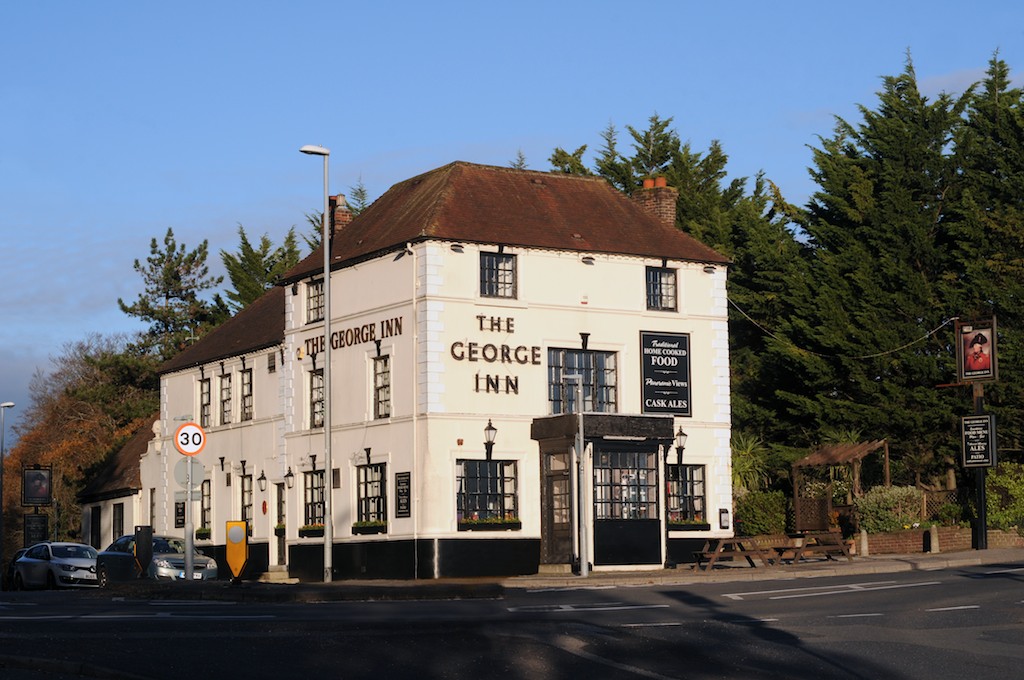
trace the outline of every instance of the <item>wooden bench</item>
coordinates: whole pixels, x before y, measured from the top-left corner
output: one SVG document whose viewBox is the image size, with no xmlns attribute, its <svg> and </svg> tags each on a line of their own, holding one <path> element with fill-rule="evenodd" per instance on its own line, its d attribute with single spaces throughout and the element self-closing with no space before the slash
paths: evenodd
<svg viewBox="0 0 1024 680">
<path fill-rule="evenodd" d="M 827 531 L 825 532 L 813 532 L 803 534 L 802 545 L 794 552 L 792 560 L 794 564 L 810 555 L 823 555 L 828 560 L 833 560 L 840 556 L 845 556 L 849 561 L 853 560 L 848 544 L 843 538 L 841 533 L 837 531 Z"/>
</svg>

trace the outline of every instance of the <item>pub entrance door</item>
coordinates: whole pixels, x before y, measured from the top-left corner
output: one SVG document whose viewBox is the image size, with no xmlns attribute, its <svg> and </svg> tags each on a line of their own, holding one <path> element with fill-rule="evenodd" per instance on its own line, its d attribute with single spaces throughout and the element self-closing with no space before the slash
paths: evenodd
<svg viewBox="0 0 1024 680">
<path fill-rule="evenodd" d="M 541 564 L 570 564 L 573 560 L 572 513 L 570 463 L 570 452 L 564 451 L 543 454 L 542 483 L 542 525 Z"/>
</svg>

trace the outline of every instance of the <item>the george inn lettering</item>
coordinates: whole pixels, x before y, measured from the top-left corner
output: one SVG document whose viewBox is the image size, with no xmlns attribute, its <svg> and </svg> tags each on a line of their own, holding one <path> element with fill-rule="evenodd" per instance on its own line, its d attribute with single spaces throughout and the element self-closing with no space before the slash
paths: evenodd
<svg viewBox="0 0 1024 680">
<path fill-rule="evenodd" d="M 331 346 L 333 350 L 384 339 L 402 334 L 402 327 L 403 317 L 393 317 L 395 318 L 381 320 L 378 324 L 369 323 L 351 327 L 331 332 Z M 324 345 L 324 335 L 305 339 L 305 351 L 307 355 L 313 355 L 322 350 Z"/>
<path fill-rule="evenodd" d="M 479 362 L 490 364 L 529 365 L 541 365 L 541 347 L 536 346 L 456 341 L 450 346 L 450 355 L 456 361 Z M 478 372 L 474 377 L 474 392 L 519 394 L 519 380 L 518 376 Z M 514 318 L 477 315 L 478 331 L 514 334 Z"/>
</svg>

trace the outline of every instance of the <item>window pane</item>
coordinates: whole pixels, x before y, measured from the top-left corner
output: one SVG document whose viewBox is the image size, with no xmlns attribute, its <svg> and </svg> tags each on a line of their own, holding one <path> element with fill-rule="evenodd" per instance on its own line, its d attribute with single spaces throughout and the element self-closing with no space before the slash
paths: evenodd
<svg viewBox="0 0 1024 680">
<path fill-rule="evenodd" d="M 479 521 L 483 520 L 504 521 L 518 521 L 518 482 L 516 461 L 461 460 L 457 465 L 457 508 L 459 521 Z"/>
<path fill-rule="evenodd" d="M 310 282 L 306 285 L 307 299 L 306 321 L 309 323 L 324 320 L 324 289 L 323 280 Z"/>
<path fill-rule="evenodd" d="M 647 279 L 647 308 L 654 310 L 674 311 L 676 307 L 676 270 L 656 267 L 647 267 L 646 271 Z"/>
<path fill-rule="evenodd" d="M 548 391 L 551 414 L 579 412 L 576 380 L 565 376 L 582 375 L 583 389 L 583 410 L 591 412 L 617 412 L 617 360 L 615 352 L 601 352 L 551 348 L 548 354 Z"/>
<path fill-rule="evenodd" d="M 667 483 L 668 522 L 683 523 L 687 522 L 698 523 L 706 523 L 705 504 L 705 465 L 682 465 L 676 464 L 667 466 L 666 470 L 668 478 Z"/>
<path fill-rule="evenodd" d="M 316 428 L 323 427 L 324 423 L 324 378 L 322 369 L 317 369 L 310 372 L 310 428 Z"/>
<path fill-rule="evenodd" d="M 499 253 L 480 253 L 480 295 L 486 297 L 517 298 L 515 268 L 516 260 L 514 255 Z"/>
</svg>

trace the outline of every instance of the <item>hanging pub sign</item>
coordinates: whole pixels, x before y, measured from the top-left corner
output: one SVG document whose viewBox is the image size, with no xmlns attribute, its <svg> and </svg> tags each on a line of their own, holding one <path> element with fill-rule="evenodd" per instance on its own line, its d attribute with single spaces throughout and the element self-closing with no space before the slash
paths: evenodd
<svg viewBox="0 0 1024 680">
<path fill-rule="evenodd" d="M 993 414 L 962 417 L 963 466 L 967 468 L 986 467 L 992 467 L 996 465 L 996 443 L 995 422 Z"/>
<path fill-rule="evenodd" d="M 658 333 L 641 331 L 642 413 L 663 413 L 684 416 L 691 416 L 691 392 L 689 382 L 690 375 L 689 334 L 677 333 Z"/>
<path fill-rule="evenodd" d="M 988 321 L 956 324 L 956 343 L 958 372 L 959 382 L 997 381 L 996 322 L 994 317 Z"/>
<path fill-rule="evenodd" d="M 23 468 L 22 491 L 22 506 L 52 506 L 52 466 L 35 466 Z"/>
</svg>

